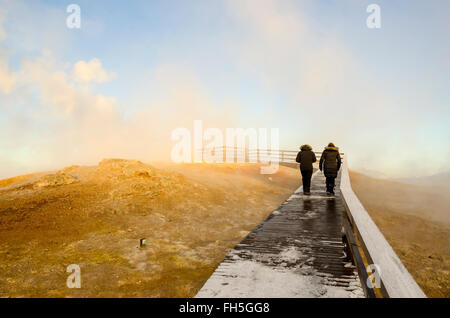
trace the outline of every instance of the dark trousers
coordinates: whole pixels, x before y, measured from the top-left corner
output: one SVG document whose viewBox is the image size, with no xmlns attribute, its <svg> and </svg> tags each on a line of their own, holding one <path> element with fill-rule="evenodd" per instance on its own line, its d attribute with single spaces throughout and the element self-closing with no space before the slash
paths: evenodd
<svg viewBox="0 0 450 318">
<path fill-rule="evenodd" d="M 326 184 L 327 192 L 331 192 L 334 193 L 335 182 L 335 178 L 337 177 L 326 177 Z"/>
<path fill-rule="evenodd" d="M 303 192 L 310 192 L 311 179 L 313 171 L 305 170 L 306 171 L 301 170 L 303 187 Z"/>
</svg>

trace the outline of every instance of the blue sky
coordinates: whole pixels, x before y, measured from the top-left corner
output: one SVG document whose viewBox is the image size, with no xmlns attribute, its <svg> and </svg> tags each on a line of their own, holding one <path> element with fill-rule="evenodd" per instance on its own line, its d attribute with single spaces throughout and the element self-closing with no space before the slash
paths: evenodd
<svg viewBox="0 0 450 318">
<path fill-rule="evenodd" d="M 207 127 L 280 127 L 280 147 L 294 149 L 308 142 L 318 151 L 332 139 L 348 155 L 351 167 L 357 170 L 377 170 L 392 176 L 428 175 L 448 170 L 449 151 L 450 51 L 449 27 L 450 5 L 449 1 L 310 1 L 231 0 L 225 1 L 18 1 L 0 0 L 0 28 L 4 35 L 0 42 L 0 178 L 40 170 L 60 168 L 72 164 L 93 164 L 107 156 L 128 157 L 149 161 L 167 159 L 172 145 L 169 132 L 180 126 L 191 128 L 193 119 L 202 119 Z M 68 29 L 65 24 L 66 8 L 71 2 L 81 6 L 81 29 Z M 366 6 L 376 2 L 381 8 L 382 29 L 368 29 Z M 86 72 L 90 68 L 103 75 L 79 81 L 75 76 L 76 64 Z"/>
</svg>

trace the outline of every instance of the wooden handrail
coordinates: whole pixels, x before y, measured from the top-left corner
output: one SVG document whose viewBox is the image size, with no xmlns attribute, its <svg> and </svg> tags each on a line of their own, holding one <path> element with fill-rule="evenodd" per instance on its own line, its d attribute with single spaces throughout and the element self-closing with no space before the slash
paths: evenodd
<svg viewBox="0 0 450 318">
<path fill-rule="evenodd" d="M 368 262 L 377 266 L 379 272 L 373 275 L 379 275 L 381 284 L 381 292 L 385 297 L 396 298 L 424 298 L 426 296 L 398 257 L 357 197 L 352 189 L 349 176 L 346 157 L 344 159 L 341 174 L 340 191 L 353 231 L 357 236 L 362 249 Z"/>
<path fill-rule="evenodd" d="M 245 158 L 244 162 L 261 162 L 261 159 L 270 160 L 278 159 L 278 162 L 292 164 L 296 164 L 295 160 L 298 152 L 297 150 L 264 149 L 254 148 L 247 148 L 235 147 L 224 146 L 211 149 L 207 149 L 205 148 L 193 150 L 202 153 L 202 159 L 206 150 L 210 151 L 213 150 L 216 155 L 223 157 L 223 162 L 225 162 L 225 155 L 231 153 L 233 157 L 233 161 L 237 160 L 238 155 L 244 156 Z M 321 152 L 313 152 L 319 156 L 323 153 Z M 342 157 L 345 153 L 340 153 Z"/>
</svg>

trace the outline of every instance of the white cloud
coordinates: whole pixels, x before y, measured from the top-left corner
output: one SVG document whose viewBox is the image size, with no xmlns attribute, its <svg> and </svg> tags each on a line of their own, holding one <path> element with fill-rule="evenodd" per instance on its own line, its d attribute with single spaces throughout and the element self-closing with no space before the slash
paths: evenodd
<svg viewBox="0 0 450 318">
<path fill-rule="evenodd" d="M 116 74 L 106 72 L 103 68 L 100 59 L 95 58 L 88 62 L 82 61 L 77 62 L 75 65 L 74 64 L 72 77 L 74 81 L 81 83 L 87 83 L 92 82 L 101 83 L 110 81 L 115 78 Z"/>
<path fill-rule="evenodd" d="M 14 134 L 14 138 L 0 138 L 0 147 L 10 162 L 20 162 L 25 172 L 59 168 L 74 164 L 94 164 L 105 157 L 119 157 L 146 160 L 168 160 L 173 143 L 171 137 L 172 130 L 178 127 L 185 127 L 191 130 L 194 119 L 202 119 L 206 127 L 233 127 L 237 107 L 232 103 L 217 104 L 210 96 L 194 73 L 178 65 L 162 65 L 155 69 L 148 78 L 143 79 L 142 87 L 139 86 L 133 111 L 129 111 L 129 115 L 126 120 L 120 110 L 120 106 L 114 97 L 94 94 L 91 86 L 79 85 L 72 80 L 72 73 L 64 72 L 64 67 L 57 63 L 48 49 L 38 57 L 23 59 L 19 74 L 20 86 L 17 93 L 22 96 L 22 90 L 31 88 L 38 92 L 38 103 L 30 98 L 26 102 L 18 117 L 12 116 L 6 125 L 0 128 L 0 134 Z M 20 169 L 15 166 L 15 170 L 5 166 L 0 168 L 0 177 L 11 176 L 11 170 L 15 173 Z M 13 112 L 13 108 L 7 108 L 3 115 L 7 116 L 6 111 Z M 36 132 L 36 127 L 43 127 L 40 131 Z"/>
<path fill-rule="evenodd" d="M 20 75 L 19 79 L 22 85 L 36 85 L 42 99 L 43 106 L 54 106 L 54 110 L 68 114 L 77 111 L 89 109 L 96 109 L 96 110 L 110 113 L 116 104 L 115 99 L 99 95 L 94 94 L 85 86 L 80 86 L 73 80 L 71 75 L 67 74 L 64 70 L 59 69 L 50 51 L 45 50 L 40 57 L 24 59 L 21 64 Z M 106 73 L 102 68 L 101 71 Z"/>
<path fill-rule="evenodd" d="M 11 136 L 13 138 L 0 138 L 0 148 L 9 161 L 16 164 L 9 166 L 0 167 L 0 176 L 8 176 L 20 164 L 24 171 L 31 171 L 53 169 L 75 163 L 94 163 L 104 157 L 118 155 L 117 150 L 127 143 L 122 137 L 122 133 L 126 130 L 118 110 L 119 105 L 115 98 L 94 93 L 91 86 L 78 85 L 71 80 L 71 75 L 60 68 L 49 51 L 45 51 L 40 57 L 24 59 L 17 74 L 18 83 L 16 93 L 10 96 L 9 103 L 16 107 L 7 107 L 2 110 L 2 116 L 9 118 L 0 128 L 0 135 Z M 25 94 L 31 90 L 35 94 Z M 22 103 L 18 99 L 25 99 Z"/>
</svg>

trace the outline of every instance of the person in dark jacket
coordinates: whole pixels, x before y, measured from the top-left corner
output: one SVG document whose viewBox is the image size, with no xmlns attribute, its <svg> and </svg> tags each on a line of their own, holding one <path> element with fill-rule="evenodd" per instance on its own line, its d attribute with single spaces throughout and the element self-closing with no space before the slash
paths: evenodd
<svg viewBox="0 0 450 318">
<path fill-rule="evenodd" d="M 333 143 L 329 143 L 327 147 L 325 147 L 319 162 L 319 169 L 324 172 L 326 179 L 326 188 L 327 194 L 331 195 L 334 194 L 335 180 L 338 174 L 341 164 L 341 158 L 339 152 L 339 148 L 334 145 Z"/>
<path fill-rule="evenodd" d="M 302 145 L 300 148 L 301 151 L 297 154 L 296 160 L 300 165 L 300 169 L 302 176 L 303 187 L 303 191 L 305 195 L 310 195 L 310 189 L 311 179 L 313 171 L 313 163 L 316 162 L 316 157 L 314 153 L 311 146 L 307 145 Z"/>
</svg>

